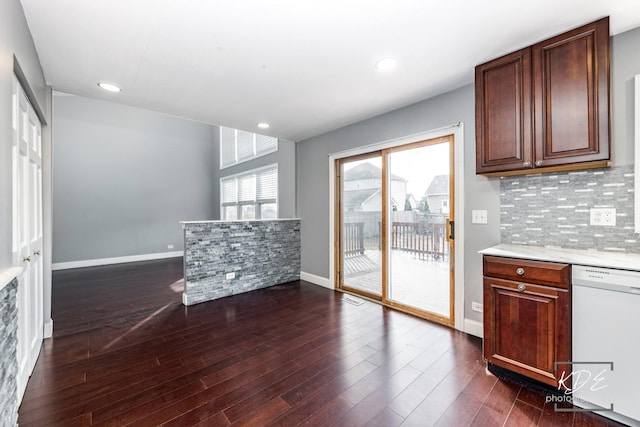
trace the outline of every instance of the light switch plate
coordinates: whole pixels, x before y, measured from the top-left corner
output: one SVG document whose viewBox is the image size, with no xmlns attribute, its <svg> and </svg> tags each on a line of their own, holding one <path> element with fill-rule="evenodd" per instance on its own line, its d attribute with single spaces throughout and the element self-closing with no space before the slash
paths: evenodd
<svg viewBox="0 0 640 427">
<path fill-rule="evenodd" d="M 487 224 L 488 222 L 487 218 L 488 214 L 487 215 L 487 210 L 472 210 L 472 223 L 475 224 Z"/>
<path fill-rule="evenodd" d="M 590 208 L 590 225 L 601 226 L 616 226 L 616 208 Z"/>
</svg>

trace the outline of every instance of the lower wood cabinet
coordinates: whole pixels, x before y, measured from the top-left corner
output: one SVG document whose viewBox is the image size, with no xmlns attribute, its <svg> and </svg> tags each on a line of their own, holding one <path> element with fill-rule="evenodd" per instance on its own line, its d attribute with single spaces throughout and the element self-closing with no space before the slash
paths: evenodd
<svg viewBox="0 0 640 427">
<path fill-rule="evenodd" d="M 563 364 L 555 366 L 556 362 L 567 362 L 571 360 L 571 325 L 570 266 L 566 264 L 531 261 L 484 256 L 484 358 L 490 363 L 547 384 L 557 386 L 564 370 L 570 373 L 570 365 Z"/>
</svg>

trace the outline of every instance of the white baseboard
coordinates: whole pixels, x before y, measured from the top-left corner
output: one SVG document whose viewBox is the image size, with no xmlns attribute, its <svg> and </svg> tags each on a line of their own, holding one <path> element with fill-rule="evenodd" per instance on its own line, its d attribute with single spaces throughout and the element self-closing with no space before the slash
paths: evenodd
<svg viewBox="0 0 640 427">
<path fill-rule="evenodd" d="M 178 257 L 183 256 L 183 251 L 175 251 L 169 252 L 137 255 L 107 258 L 55 263 L 52 264 L 52 271 L 60 270 L 80 268 L 97 266 L 115 264 L 154 260 Z"/>
<path fill-rule="evenodd" d="M 484 323 L 473 320 L 466 318 L 464 320 L 464 332 L 478 337 L 483 338 L 483 324 Z"/>
<path fill-rule="evenodd" d="M 52 337 L 53 331 L 53 319 L 49 318 L 44 324 L 43 334 L 43 338 L 48 338 Z"/>
<path fill-rule="evenodd" d="M 329 279 L 324 277 L 304 272 L 300 271 L 300 279 L 329 289 L 334 289 Z"/>
</svg>

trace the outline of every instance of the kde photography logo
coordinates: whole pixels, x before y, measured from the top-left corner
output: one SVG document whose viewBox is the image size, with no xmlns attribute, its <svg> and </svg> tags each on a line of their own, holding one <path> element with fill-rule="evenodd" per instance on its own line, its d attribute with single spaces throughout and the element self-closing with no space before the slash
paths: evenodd
<svg viewBox="0 0 640 427">
<path fill-rule="evenodd" d="M 596 405 L 582 398 L 587 395 L 594 396 L 600 391 L 608 387 L 607 379 L 607 375 L 613 371 L 614 367 L 613 362 L 555 362 L 554 365 L 555 372 L 559 372 L 559 367 L 568 365 L 569 369 L 563 369 L 558 380 L 558 389 L 562 394 L 550 394 L 545 397 L 545 403 L 554 403 L 554 410 L 557 412 L 591 412 L 598 411 L 602 412 L 615 410 L 613 403 L 608 403 L 603 406 Z M 567 407 L 558 407 L 559 404 L 567 405 Z"/>
</svg>

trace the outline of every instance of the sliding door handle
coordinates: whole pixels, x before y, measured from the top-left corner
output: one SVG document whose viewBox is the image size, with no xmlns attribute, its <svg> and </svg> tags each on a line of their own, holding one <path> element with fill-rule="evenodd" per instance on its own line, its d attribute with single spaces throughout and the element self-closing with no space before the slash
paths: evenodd
<svg viewBox="0 0 640 427">
<path fill-rule="evenodd" d="M 446 221 L 447 227 L 447 239 L 450 240 L 454 240 L 455 238 L 455 221 L 453 220 L 448 220 Z"/>
</svg>

